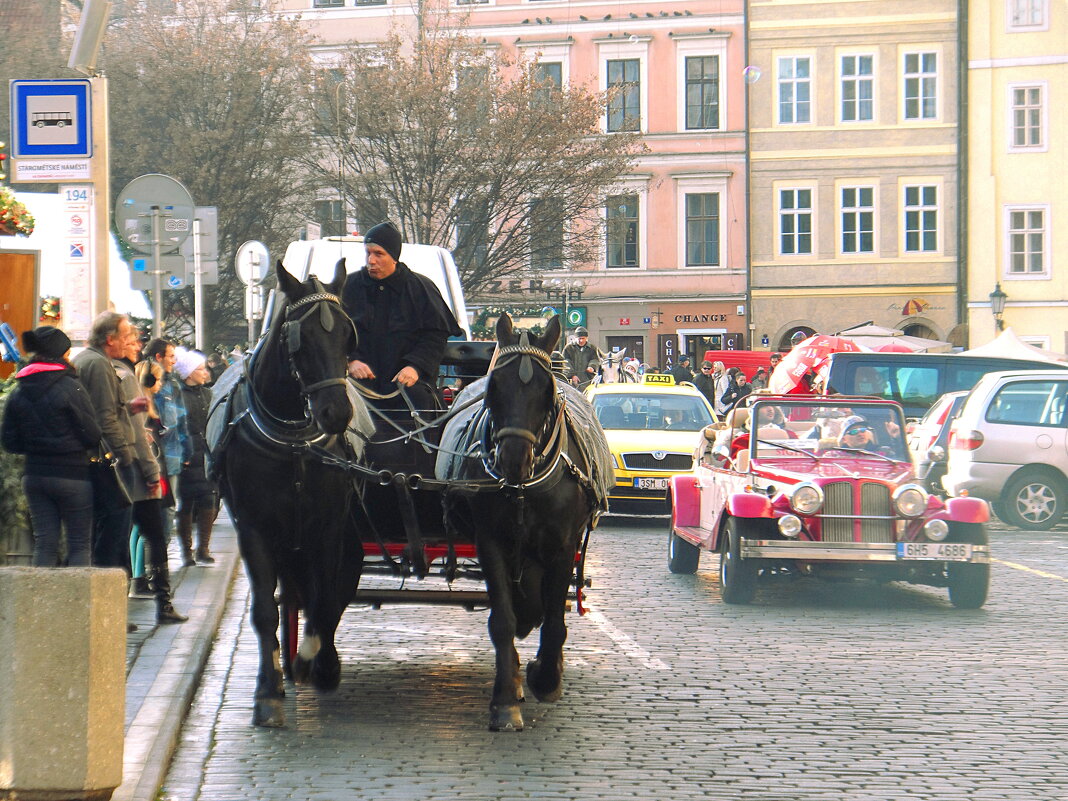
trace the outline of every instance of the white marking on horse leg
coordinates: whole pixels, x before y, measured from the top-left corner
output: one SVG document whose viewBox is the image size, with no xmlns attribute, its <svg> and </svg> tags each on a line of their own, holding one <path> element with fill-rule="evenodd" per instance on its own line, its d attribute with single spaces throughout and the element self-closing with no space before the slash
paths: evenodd
<svg viewBox="0 0 1068 801">
<path fill-rule="evenodd" d="M 299 654 L 302 659 L 309 662 L 315 658 L 321 647 L 321 638 L 317 635 L 305 635 L 302 639 L 299 649 Z"/>
<path fill-rule="evenodd" d="M 604 634 L 617 644 L 624 654 L 645 667 L 652 670 L 670 670 L 669 664 L 654 656 L 643 648 L 632 638 L 627 634 L 614 626 L 601 612 L 595 609 L 588 608 L 586 617 L 601 629 Z"/>
<path fill-rule="evenodd" d="M 273 667 L 276 673 L 279 674 L 282 672 L 280 657 L 280 650 L 276 648 L 272 653 L 272 659 Z"/>
</svg>

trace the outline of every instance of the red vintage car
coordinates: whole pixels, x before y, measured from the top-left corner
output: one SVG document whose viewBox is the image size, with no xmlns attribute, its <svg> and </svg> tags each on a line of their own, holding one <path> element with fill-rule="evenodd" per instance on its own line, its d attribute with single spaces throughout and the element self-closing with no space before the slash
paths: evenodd
<svg viewBox="0 0 1068 801">
<path fill-rule="evenodd" d="M 675 476 L 670 484 L 671 515 L 668 564 L 673 573 L 695 573 L 702 549 L 719 553 L 721 595 L 728 604 L 750 603 L 762 579 L 785 575 L 901 581 L 948 588 L 951 604 L 961 608 L 980 608 L 986 600 L 989 581 L 989 548 L 984 525 L 989 519 L 989 507 L 982 499 L 967 497 L 943 499 L 930 495 L 916 478 L 904 435 L 905 420 L 899 404 L 868 398 L 837 396 L 781 396 L 756 393 L 728 415 L 726 422 L 705 428 L 697 450 L 695 473 Z"/>
</svg>

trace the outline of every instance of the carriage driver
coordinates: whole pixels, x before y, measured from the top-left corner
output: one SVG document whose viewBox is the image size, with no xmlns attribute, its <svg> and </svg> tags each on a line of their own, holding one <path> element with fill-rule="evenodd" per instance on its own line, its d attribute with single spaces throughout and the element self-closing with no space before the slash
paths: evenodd
<svg viewBox="0 0 1068 801">
<path fill-rule="evenodd" d="M 435 385 L 447 339 L 463 333 L 432 279 L 413 271 L 400 260 L 402 236 L 392 224 L 385 222 L 371 228 L 364 237 L 367 264 L 364 269 L 349 275 L 342 292 L 343 307 L 355 323 L 359 343 L 349 354 L 348 372 L 365 386 L 381 394 L 393 393 L 400 384 L 408 389 L 408 394 L 417 409 L 432 409 L 438 406 Z M 401 408 L 405 406 L 402 398 L 396 397 L 375 405 Z"/>
</svg>

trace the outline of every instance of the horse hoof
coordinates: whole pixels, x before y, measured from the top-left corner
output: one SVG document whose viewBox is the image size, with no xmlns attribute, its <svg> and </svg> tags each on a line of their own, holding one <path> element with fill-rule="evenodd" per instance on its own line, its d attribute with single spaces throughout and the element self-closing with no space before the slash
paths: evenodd
<svg viewBox="0 0 1068 801">
<path fill-rule="evenodd" d="M 257 699 L 254 704 L 253 724 L 262 727 L 280 728 L 285 726 L 285 717 L 281 700 L 275 699 Z"/>
<path fill-rule="evenodd" d="M 562 676 L 558 673 L 552 686 L 548 687 L 541 686 L 544 682 L 540 675 L 542 668 L 540 660 L 532 660 L 527 665 L 527 684 L 539 702 L 552 703 L 559 701 L 562 696 Z"/>
<path fill-rule="evenodd" d="M 524 722 L 518 705 L 512 705 L 501 707 L 491 705 L 490 712 L 490 717 L 489 730 L 497 732 L 522 731 L 524 727 Z"/>
<path fill-rule="evenodd" d="M 311 662 L 303 658 L 298 654 L 293 658 L 291 668 L 292 680 L 297 684 L 308 684 L 311 673 Z"/>
<path fill-rule="evenodd" d="M 316 660 L 311 671 L 311 681 L 317 690 L 325 692 L 331 692 L 338 688 L 340 681 L 340 664 L 336 660 L 333 664 L 325 665 Z"/>
</svg>

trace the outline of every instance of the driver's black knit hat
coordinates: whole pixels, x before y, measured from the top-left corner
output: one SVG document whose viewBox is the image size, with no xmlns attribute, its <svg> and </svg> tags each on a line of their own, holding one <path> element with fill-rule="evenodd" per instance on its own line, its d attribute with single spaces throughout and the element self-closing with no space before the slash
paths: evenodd
<svg viewBox="0 0 1068 801">
<path fill-rule="evenodd" d="M 396 261 L 400 260 L 402 241 L 400 232 L 389 222 L 383 222 L 371 228 L 364 236 L 364 245 L 375 244 L 381 247 Z"/>
</svg>

